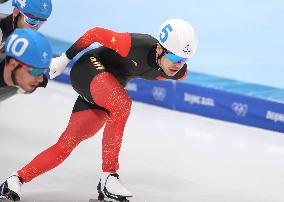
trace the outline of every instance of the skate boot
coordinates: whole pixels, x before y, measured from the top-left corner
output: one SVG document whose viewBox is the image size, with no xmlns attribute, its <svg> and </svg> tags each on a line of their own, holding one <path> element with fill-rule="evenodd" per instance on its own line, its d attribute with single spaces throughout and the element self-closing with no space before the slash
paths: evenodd
<svg viewBox="0 0 284 202">
<path fill-rule="evenodd" d="M 132 197 L 132 194 L 120 183 L 119 179 L 119 175 L 116 173 L 110 173 L 104 172 L 101 177 L 99 184 L 98 184 L 97 188 L 99 195 L 98 199 L 99 201 L 112 202 L 129 202 L 128 197 Z"/>
<path fill-rule="evenodd" d="M 20 199 L 19 194 L 21 189 L 22 183 L 20 179 L 16 173 L 13 173 L 10 177 L 6 178 L 8 179 L 0 185 L 0 202 L 10 202 L 19 201 Z"/>
</svg>

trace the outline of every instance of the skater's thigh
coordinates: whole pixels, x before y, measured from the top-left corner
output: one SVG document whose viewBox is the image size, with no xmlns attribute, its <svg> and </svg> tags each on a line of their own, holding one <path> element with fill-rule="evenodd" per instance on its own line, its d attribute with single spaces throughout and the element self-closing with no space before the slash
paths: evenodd
<svg viewBox="0 0 284 202">
<path fill-rule="evenodd" d="M 90 103 L 97 105 L 93 100 L 92 97 L 90 87 L 91 89 L 91 84 L 93 80 L 93 78 L 102 73 L 107 72 L 106 68 L 104 68 L 97 55 L 93 53 L 86 53 L 75 62 L 71 70 L 70 74 L 70 78 L 73 89 L 84 99 Z"/>
<path fill-rule="evenodd" d="M 75 141 L 79 141 L 79 142 L 83 140 L 93 136 L 94 135 L 102 128 L 105 123 L 107 119 L 108 115 L 107 111 L 97 105 L 89 103 L 79 96 L 78 97 L 73 108 L 73 110 L 70 118 L 69 123 L 65 131 L 62 135 L 60 139 L 61 140 L 66 140 L 71 139 Z"/>
</svg>

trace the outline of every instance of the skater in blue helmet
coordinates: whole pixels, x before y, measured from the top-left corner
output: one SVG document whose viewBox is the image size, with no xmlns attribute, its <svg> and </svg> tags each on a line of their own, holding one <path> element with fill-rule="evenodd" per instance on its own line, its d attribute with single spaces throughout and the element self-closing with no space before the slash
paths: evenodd
<svg viewBox="0 0 284 202">
<path fill-rule="evenodd" d="M 5 46 L 5 53 L 6 57 L 0 64 L 0 92 L 9 90 L 16 91 L 20 90 L 24 92 L 29 93 L 33 92 L 37 87 L 45 87 L 47 83 L 47 79 L 43 75 L 48 71 L 52 56 L 51 46 L 48 41 L 43 35 L 36 31 L 28 28 L 25 29 L 16 29 L 7 39 Z"/>
<path fill-rule="evenodd" d="M 0 14 L 0 62 L 5 57 L 4 53 L 3 55 L 5 42 L 7 38 L 15 29 L 20 28 L 28 28 L 32 29 L 37 30 L 45 23 L 50 16 L 52 11 L 52 7 L 51 0 L 12 0 L 12 4 L 14 8 L 12 14 L 8 15 Z M 17 93 L 16 89 L 8 88 L 10 89 L 0 90 L 0 101 L 1 101 Z M 47 79 L 45 76 L 44 78 L 46 81 Z"/>
<path fill-rule="evenodd" d="M 12 6 L 14 7 L 13 12 L 13 13 L 9 15 L 5 15 L 1 14 L 0 17 L 0 43 L 5 41 L 8 36 L 17 28 L 30 28 L 36 30 L 40 28 L 43 23 L 45 23 L 50 16 L 52 11 L 52 5 L 51 0 L 12 0 Z M 1 51 L 1 46 L 0 49 Z"/>
</svg>

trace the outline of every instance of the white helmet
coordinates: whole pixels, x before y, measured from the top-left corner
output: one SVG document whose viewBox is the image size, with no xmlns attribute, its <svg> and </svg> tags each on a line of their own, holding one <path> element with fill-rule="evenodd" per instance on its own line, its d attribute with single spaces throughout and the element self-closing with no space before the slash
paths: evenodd
<svg viewBox="0 0 284 202">
<path fill-rule="evenodd" d="M 157 38 L 158 38 L 159 42 L 162 46 L 176 55 L 180 57 L 187 58 L 191 58 L 194 54 L 197 48 L 197 44 L 198 42 L 197 37 L 193 28 L 189 23 L 183 20 L 179 19 L 170 19 L 163 23 L 160 27 Z"/>
</svg>

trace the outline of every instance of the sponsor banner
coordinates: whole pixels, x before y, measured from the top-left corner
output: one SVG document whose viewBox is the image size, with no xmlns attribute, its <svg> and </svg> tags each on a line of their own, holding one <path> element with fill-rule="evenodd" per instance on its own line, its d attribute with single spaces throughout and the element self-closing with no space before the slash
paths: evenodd
<svg viewBox="0 0 284 202">
<path fill-rule="evenodd" d="M 218 119 L 229 121 L 276 131 L 284 132 L 284 103 L 279 103 L 272 101 L 236 94 L 214 89 L 181 82 L 163 81 L 151 81 L 139 79 L 136 79 L 129 82 L 125 88 L 133 100 L 139 101 L 163 107 L 196 114 Z M 70 84 L 70 64 L 66 69 L 63 74 L 54 79 L 54 80 L 65 83 Z"/>
<path fill-rule="evenodd" d="M 277 124 L 279 123 L 279 124 L 283 125 L 284 123 L 284 113 L 282 110 L 280 114 L 279 109 L 278 109 L 274 111 L 268 110 L 266 112 L 266 119 L 270 121 L 272 121 Z"/>
<path fill-rule="evenodd" d="M 183 111 L 193 113 L 210 117 L 228 121 L 235 122 L 243 124 L 277 131 L 284 132 L 284 104 L 274 102 L 227 92 L 185 83 L 177 83 L 176 87 L 175 98 L 176 110 Z"/>
<path fill-rule="evenodd" d="M 133 100 L 139 101 L 164 107 L 172 109 L 174 106 L 174 95 L 173 82 L 165 81 L 151 81 L 139 79 L 129 81 L 125 88 L 128 92 L 128 93 Z"/>
</svg>

